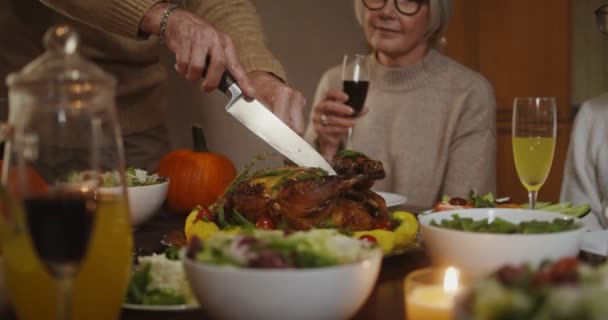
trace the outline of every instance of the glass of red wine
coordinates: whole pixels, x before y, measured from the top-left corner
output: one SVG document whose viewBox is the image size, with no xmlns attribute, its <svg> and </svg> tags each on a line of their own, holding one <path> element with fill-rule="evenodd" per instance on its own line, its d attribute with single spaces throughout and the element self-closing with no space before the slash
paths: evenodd
<svg viewBox="0 0 608 320">
<path fill-rule="evenodd" d="M 15 272 L 9 267 L 6 272 L 16 283 L 29 281 L 22 278 L 25 274 L 29 279 L 40 277 L 38 291 L 43 291 L 47 280 L 40 274 L 46 272 L 54 280 L 57 318 L 61 320 L 80 317 L 72 313 L 73 287 L 84 263 L 97 253 L 90 251 L 102 231 L 103 220 L 111 214 L 104 208 L 110 196 L 100 192 L 102 185 L 102 172 L 117 171 L 117 185 L 124 187 L 115 195 L 122 200 L 125 196 L 124 159 L 117 118 L 113 103 L 115 81 L 99 68 L 80 59 L 76 52 L 77 36 L 67 27 L 50 30 L 45 36 L 46 54 L 20 72 L 8 76 L 10 111 L 8 130 L 3 130 L 6 140 L 1 176 L 0 195 L 0 226 L 11 230 L 7 240 L 13 247 L 6 251 L 5 258 L 12 265 L 27 265 L 31 272 Z M 14 286 L 12 294 L 17 315 L 26 318 L 25 303 L 19 299 L 26 294 Z M 37 300 L 40 292 L 29 292 L 31 299 Z M 115 237 L 110 231 L 104 236 Z M 96 274 L 103 279 L 102 271 Z M 1 241 L 6 248 L 5 238 Z"/>
<path fill-rule="evenodd" d="M 368 59 L 366 55 L 358 54 L 346 54 L 343 59 L 342 68 L 342 75 L 343 91 L 348 95 L 348 99 L 345 104 L 351 107 L 354 110 L 353 117 L 357 116 L 361 111 L 364 105 L 369 85 Z M 351 147 L 351 140 L 353 129 L 351 126 L 348 133 L 346 145 L 347 149 Z"/>
</svg>

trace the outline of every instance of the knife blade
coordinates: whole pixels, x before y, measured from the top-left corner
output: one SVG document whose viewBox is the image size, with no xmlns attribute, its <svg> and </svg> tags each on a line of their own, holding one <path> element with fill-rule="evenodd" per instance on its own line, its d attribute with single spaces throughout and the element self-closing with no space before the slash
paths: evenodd
<svg viewBox="0 0 608 320">
<path fill-rule="evenodd" d="M 267 108 L 257 100 L 248 98 L 244 96 L 240 87 L 229 72 L 225 71 L 217 88 L 231 98 L 225 109 L 242 124 L 275 149 L 299 166 L 308 167 L 318 167 L 324 170 L 331 175 L 336 175 L 335 171 L 330 165 L 314 148 Z"/>
</svg>

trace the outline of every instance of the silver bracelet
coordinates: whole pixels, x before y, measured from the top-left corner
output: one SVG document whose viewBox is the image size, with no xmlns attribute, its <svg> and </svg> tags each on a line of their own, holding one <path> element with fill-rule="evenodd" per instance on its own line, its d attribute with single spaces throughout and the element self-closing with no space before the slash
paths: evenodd
<svg viewBox="0 0 608 320">
<path fill-rule="evenodd" d="M 172 11 L 180 7 L 176 4 L 172 4 L 166 8 L 161 18 L 160 25 L 160 34 L 161 44 L 165 44 L 165 32 L 167 25 L 168 18 Z"/>
</svg>

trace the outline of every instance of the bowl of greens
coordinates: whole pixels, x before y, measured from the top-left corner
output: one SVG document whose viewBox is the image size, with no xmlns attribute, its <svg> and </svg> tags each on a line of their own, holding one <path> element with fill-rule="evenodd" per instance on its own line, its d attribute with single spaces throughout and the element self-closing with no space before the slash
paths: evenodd
<svg viewBox="0 0 608 320">
<path fill-rule="evenodd" d="M 580 219 L 554 212 L 500 208 L 475 209 L 443 211 L 420 216 L 421 236 L 433 263 L 440 265 L 453 265 L 473 278 L 485 276 L 504 265 L 526 263 L 536 266 L 547 260 L 556 260 L 563 257 L 577 255 L 580 249 L 584 228 Z"/>
<path fill-rule="evenodd" d="M 214 319 L 350 319 L 367 300 L 376 281 L 382 259 L 382 250 L 375 245 L 339 234 L 336 230 L 320 229 L 287 233 L 280 230 L 253 230 L 249 232 L 233 235 L 221 232 L 202 242 L 192 239 L 184 265 L 192 288 L 202 307 Z"/>
<path fill-rule="evenodd" d="M 133 226 L 136 226 L 146 221 L 158 212 L 164 202 L 167 195 L 169 183 L 169 178 L 159 176 L 156 174 L 151 174 L 144 170 L 131 167 L 126 170 L 125 175 L 127 186 L 127 193 L 131 217 Z M 117 191 L 117 187 L 119 179 L 118 171 L 105 172 L 101 177 L 103 188 L 100 190 L 108 192 Z"/>
<path fill-rule="evenodd" d="M 129 167 L 125 172 L 125 179 L 132 225 L 137 226 L 151 217 L 160 209 L 166 198 L 169 185 L 169 179 L 154 173 L 148 173 L 146 170 Z M 100 186 L 99 191 L 104 193 L 113 194 L 119 194 L 123 191 L 120 186 L 121 177 L 119 171 L 107 171 L 98 175 Z M 91 173 L 87 171 L 73 172 L 64 178 L 65 182 L 77 182 L 91 179 Z"/>
</svg>

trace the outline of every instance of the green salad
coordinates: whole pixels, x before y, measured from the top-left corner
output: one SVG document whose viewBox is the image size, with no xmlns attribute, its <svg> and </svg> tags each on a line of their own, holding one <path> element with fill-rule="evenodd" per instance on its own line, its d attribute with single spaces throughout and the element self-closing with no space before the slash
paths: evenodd
<svg viewBox="0 0 608 320">
<path fill-rule="evenodd" d="M 129 167 L 125 172 L 125 176 L 127 184 L 127 187 L 131 187 L 151 185 L 160 183 L 164 181 L 158 174 L 149 174 L 146 170 Z M 119 186 L 120 176 L 118 171 L 115 170 L 102 173 L 100 176 L 102 183 L 102 187 L 115 187 Z M 65 180 L 68 182 L 78 182 L 86 180 L 90 177 L 90 173 L 85 171 L 78 172 L 73 172 L 69 174 Z"/>
<path fill-rule="evenodd" d="M 441 220 L 438 224 L 435 220 L 431 220 L 430 225 L 448 229 L 455 230 L 484 233 L 513 234 L 534 234 L 559 232 L 577 229 L 581 226 L 573 219 L 561 219 L 557 218 L 551 221 L 541 221 L 535 220 L 525 221 L 518 223 L 513 223 L 498 217 L 491 220 L 487 219 L 476 220 L 466 217 L 461 217 L 457 214 L 453 214 L 451 219 L 447 219 Z"/>
<path fill-rule="evenodd" d="M 189 286 L 181 260 L 176 252 L 169 250 L 164 254 L 148 256 L 142 256 L 138 258 L 138 269 L 133 272 L 128 288 L 125 302 L 131 304 L 156 305 L 172 305 L 195 304 L 196 302 Z"/>
<path fill-rule="evenodd" d="M 374 254 L 378 254 L 378 248 L 368 242 L 357 240 L 341 234 L 335 230 L 323 229 L 286 233 L 280 230 L 253 230 L 248 234 L 241 234 L 233 235 L 225 233 L 218 233 L 189 251 L 189 256 L 200 262 L 217 265 L 229 265 L 238 267 L 261 268 L 315 268 L 339 265 L 357 262 L 370 257 Z"/>
</svg>

